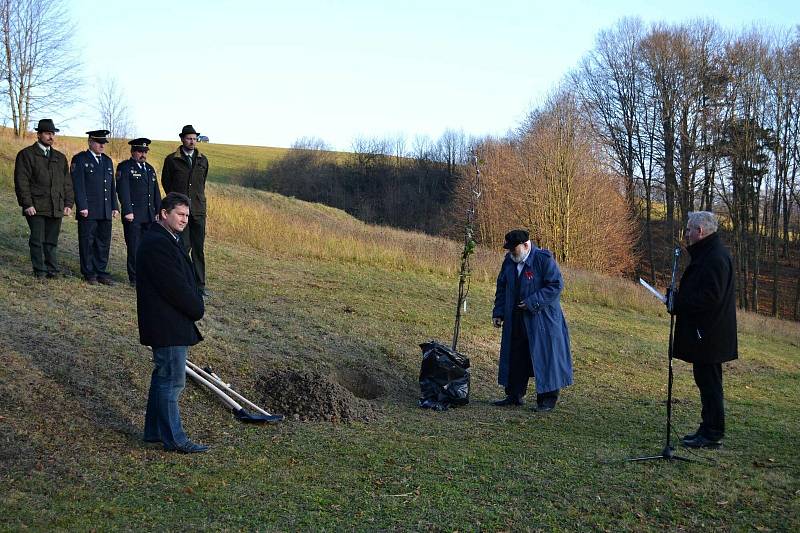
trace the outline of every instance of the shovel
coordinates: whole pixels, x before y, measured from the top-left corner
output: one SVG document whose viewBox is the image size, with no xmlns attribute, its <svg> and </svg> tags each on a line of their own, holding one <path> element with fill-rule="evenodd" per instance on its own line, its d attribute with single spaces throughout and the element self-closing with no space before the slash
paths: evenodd
<svg viewBox="0 0 800 533">
<path fill-rule="evenodd" d="M 271 414 L 248 400 L 232 389 L 229 385 L 224 383 L 218 376 L 210 374 L 188 360 L 186 362 L 186 373 L 198 383 L 204 386 L 219 397 L 233 412 L 234 416 L 239 420 L 246 423 L 276 423 L 283 420 L 285 416 L 277 414 Z M 251 408 L 257 411 L 256 413 L 248 412 L 230 396 L 234 396 Z"/>
</svg>

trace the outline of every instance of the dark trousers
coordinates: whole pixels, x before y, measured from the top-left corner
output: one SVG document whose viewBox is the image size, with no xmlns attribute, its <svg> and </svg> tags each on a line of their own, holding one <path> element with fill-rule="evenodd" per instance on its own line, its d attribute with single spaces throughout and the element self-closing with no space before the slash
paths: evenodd
<svg viewBox="0 0 800 533">
<path fill-rule="evenodd" d="M 136 279 L 135 261 L 136 263 L 136 253 L 142 236 L 147 229 L 149 229 L 150 223 L 148 222 L 142 223 L 123 221 L 123 225 L 124 237 L 127 249 L 127 269 L 129 280 L 134 283 Z"/>
<path fill-rule="evenodd" d="M 183 445 L 189 440 L 183 429 L 179 412 L 178 400 L 185 387 L 186 363 L 188 346 L 173 346 L 169 347 L 152 347 L 154 367 L 151 379 L 144 425 L 144 440 L 152 442 L 162 441 L 167 448 L 174 448 Z"/>
<path fill-rule="evenodd" d="M 110 274 L 107 270 L 111 240 L 112 220 L 91 220 L 78 218 L 78 225 L 79 251 L 81 273 L 85 279 L 110 278 Z"/>
<path fill-rule="evenodd" d="M 702 420 L 699 432 L 708 439 L 717 440 L 724 437 L 725 425 L 722 373 L 722 364 L 699 364 L 695 363 L 692 368 L 695 382 L 700 392 L 702 408 Z"/>
<path fill-rule="evenodd" d="M 524 322 L 524 316 L 522 311 L 514 310 L 512 317 L 512 325 L 508 383 L 505 389 L 506 396 L 520 399 L 524 397 L 527 391 L 528 382 L 530 377 L 534 375 L 527 333 Z"/>
<path fill-rule="evenodd" d="M 194 267 L 196 280 L 200 289 L 204 288 L 206 283 L 204 247 L 206 215 L 198 216 L 189 215 L 188 223 L 181 236 L 182 241 L 187 251 L 190 255 Z"/>
<path fill-rule="evenodd" d="M 62 217 L 52 217 L 40 215 L 25 216 L 30 229 L 29 245 L 31 262 L 34 272 L 37 276 L 43 275 L 48 272 L 55 273 L 59 271 L 57 255 L 58 238 L 62 221 Z"/>
</svg>

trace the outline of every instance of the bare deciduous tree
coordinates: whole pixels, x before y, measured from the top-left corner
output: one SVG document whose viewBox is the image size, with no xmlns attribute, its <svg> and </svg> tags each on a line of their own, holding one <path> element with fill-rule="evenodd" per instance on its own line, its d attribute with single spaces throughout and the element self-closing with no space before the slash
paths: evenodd
<svg viewBox="0 0 800 533">
<path fill-rule="evenodd" d="M 11 121 L 16 136 L 22 136 L 28 131 L 33 114 L 45 110 L 50 114 L 58 114 L 57 110 L 73 103 L 76 91 L 80 84 L 78 59 L 72 48 L 72 36 L 75 29 L 68 16 L 66 2 L 61 0 L 0 0 L 0 40 L 2 44 L 2 72 L 4 77 L 6 98 Z"/>
<path fill-rule="evenodd" d="M 133 137 L 134 125 L 130 117 L 129 110 L 123 92 L 115 78 L 107 77 L 99 83 L 95 107 L 102 127 L 110 132 L 113 156 L 118 159 L 126 158 L 128 147 L 125 141 Z"/>
<path fill-rule="evenodd" d="M 329 151 L 330 147 L 322 138 L 314 136 L 304 136 L 295 140 L 291 146 L 292 149 L 322 151 Z"/>
</svg>

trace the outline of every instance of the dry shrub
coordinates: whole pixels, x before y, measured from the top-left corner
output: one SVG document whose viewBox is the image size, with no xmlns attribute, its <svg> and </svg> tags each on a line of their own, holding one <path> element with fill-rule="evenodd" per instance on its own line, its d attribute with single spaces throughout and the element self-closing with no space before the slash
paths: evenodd
<svg viewBox="0 0 800 533">
<path fill-rule="evenodd" d="M 543 110 L 531 114 L 513 139 L 485 142 L 480 150 L 484 166 L 483 192 L 478 212 L 482 240 L 499 247 L 504 233 L 513 227 L 527 227 L 538 244 L 553 251 L 559 262 L 581 268 L 612 274 L 628 273 L 634 266 L 633 244 L 634 225 L 629 217 L 619 182 L 603 170 L 590 127 L 584 123 L 570 94 L 562 93 L 552 97 Z"/>
</svg>

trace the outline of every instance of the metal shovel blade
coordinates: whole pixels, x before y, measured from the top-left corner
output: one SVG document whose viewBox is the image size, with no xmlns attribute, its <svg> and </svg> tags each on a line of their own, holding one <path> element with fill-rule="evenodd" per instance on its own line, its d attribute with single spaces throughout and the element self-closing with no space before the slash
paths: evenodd
<svg viewBox="0 0 800 533">
<path fill-rule="evenodd" d="M 284 417 L 283 415 L 276 414 L 268 416 L 260 413 L 251 413 L 242 408 L 238 410 L 234 411 L 234 416 L 239 420 L 245 423 L 277 423 L 283 421 Z"/>
</svg>

